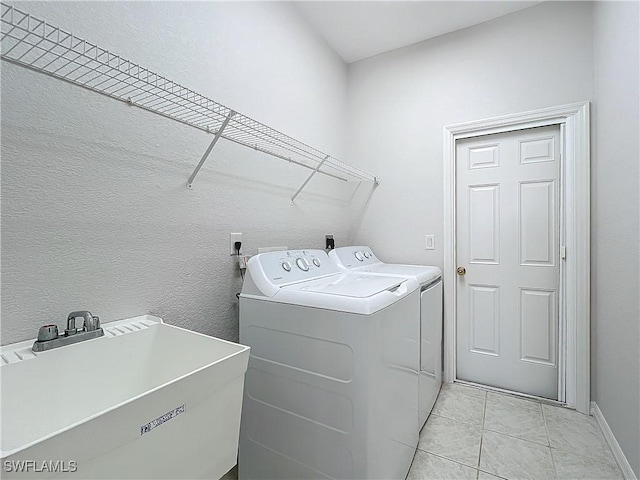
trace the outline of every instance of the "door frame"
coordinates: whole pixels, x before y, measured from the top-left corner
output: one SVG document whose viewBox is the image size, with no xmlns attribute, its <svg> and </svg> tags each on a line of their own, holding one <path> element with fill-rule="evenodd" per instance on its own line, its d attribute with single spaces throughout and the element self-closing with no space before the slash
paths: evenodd
<svg viewBox="0 0 640 480">
<path fill-rule="evenodd" d="M 566 259 L 561 269 L 559 309 L 560 325 L 564 325 L 565 332 L 560 332 L 559 378 L 560 386 L 564 385 L 564 404 L 585 414 L 589 414 L 590 401 L 590 136 L 589 101 L 444 126 L 443 170 L 444 178 L 444 270 L 443 275 L 444 297 L 444 381 L 450 383 L 456 379 L 456 148 L 457 140 L 485 135 L 545 126 L 559 125 L 561 132 L 561 190 L 563 210 L 560 221 L 566 249 Z"/>
</svg>

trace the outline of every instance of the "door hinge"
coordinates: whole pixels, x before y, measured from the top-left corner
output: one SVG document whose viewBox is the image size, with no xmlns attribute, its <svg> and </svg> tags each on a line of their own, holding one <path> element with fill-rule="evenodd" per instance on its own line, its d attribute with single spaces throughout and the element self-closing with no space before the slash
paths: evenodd
<svg viewBox="0 0 640 480">
<path fill-rule="evenodd" d="M 566 260 L 566 246 L 561 246 L 560 249 L 560 258 L 564 260 L 565 258 Z"/>
</svg>

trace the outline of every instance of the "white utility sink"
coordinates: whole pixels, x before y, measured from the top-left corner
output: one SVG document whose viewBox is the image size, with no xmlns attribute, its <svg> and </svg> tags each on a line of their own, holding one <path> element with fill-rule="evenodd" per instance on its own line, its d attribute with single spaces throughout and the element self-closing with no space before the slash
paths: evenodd
<svg viewBox="0 0 640 480">
<path fill-rule="evenodd" d="M 5 346 L 0 349 L 2 478 L 154 478 L 219 478 L 235 465 L 236 460 L 244 379 L 250 348 L 165 324 L 158 317 L 142 316 L 104 324 L 105 336 L 43 352 L 31 352 L 33 341 Z"/>
</svg>

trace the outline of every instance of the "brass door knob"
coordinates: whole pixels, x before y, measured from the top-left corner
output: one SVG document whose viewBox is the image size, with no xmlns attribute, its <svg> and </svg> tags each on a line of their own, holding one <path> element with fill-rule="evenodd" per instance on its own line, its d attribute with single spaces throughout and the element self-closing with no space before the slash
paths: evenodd
<svg viewBox="0 0 640 480">
<path fill-rule="evenodd" d="M 465 267 L 461 266 L 458 266 L 456 272 L 457 270 L 458 275 L 462 275 L 461 276 L 466 274 L 466 270 Z"/>
</svg>

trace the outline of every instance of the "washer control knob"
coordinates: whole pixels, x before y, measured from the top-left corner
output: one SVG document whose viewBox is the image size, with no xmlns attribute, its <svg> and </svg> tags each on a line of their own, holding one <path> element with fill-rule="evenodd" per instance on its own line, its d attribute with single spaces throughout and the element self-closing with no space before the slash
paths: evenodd
<svg viewBox="0 0 640 480">
<path fill-rule="evenodd" d="M 316 267 L 320 267 L 321 263 L 319 259 L 315 258 L 313 259 L 313 263 Z"/>
<path fill-rule="evenodd" d="M 309 270 L 309 266 L 307 262 L 304 258 L 297 258 L 296 260 L 296 264 L 298 267 L 299 268 L 304 271 L 308 271 Z"/>
<path fill-rule="evenodd" d="M 286 261 L 282 263 L 282 268 L 286 271 L 288 272 L 291 271 L 291 264 L 287 261 Z"/>
<path fill-rule="evenodd" d="M 358 251 L 354 253 L 356 260 L 362 261 L 364 260 L 364 256 L 363 256 L 362 252 Z"/>
<path fill-rule="evenodd" d="M 369 259 L 370 257 L 371 259 L 371 253 L 367 251 L 364 251 L 364 254 L 365 258 Z"/>
</svg>

